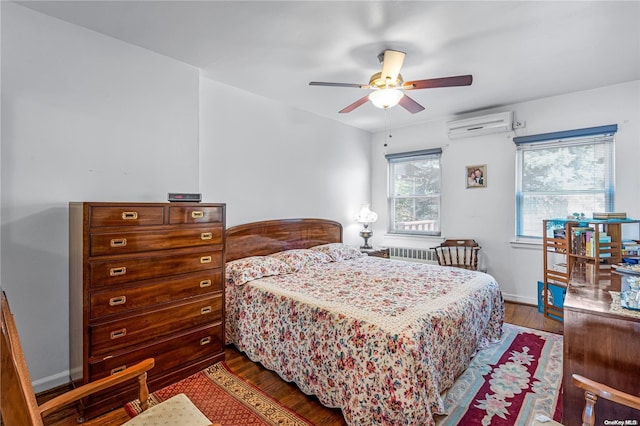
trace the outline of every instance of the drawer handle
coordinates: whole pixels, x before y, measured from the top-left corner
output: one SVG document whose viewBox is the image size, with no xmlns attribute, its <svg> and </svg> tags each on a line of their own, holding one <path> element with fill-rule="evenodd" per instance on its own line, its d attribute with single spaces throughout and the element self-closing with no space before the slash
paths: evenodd
<svg viewBox="0 0 640 426">
<path fill-rule="evenodd" d="M 205 233 L 201 233 L 201 240 L 208 240 L 212 239 L 212 233 L 210 232 L 203 232 Z"/>
<path fill-rule="evenodd" d="M 204 216 L 204 212 L 202 211 L 192 211 L 191 214 L 192 218 L 196 219 L 197 218 L 203 218 Z"/>
<path fill-rule="evenodd" d="M 126 274 L 126 267 L 122 267 L 111 268 L 110 270 L 110 276 L 121 276 Z"/>
<path fill-rule="evenodd" d="M 122 213 L 122 219 L 125 220 L 134 220 L 138 219 L 138 212 L 134 211 L 128 212 L 126 211 Z"/>
<path fill-rule="evenodd" d="M 127 244 L 127 240 L 126 238 L 123 238 L 119 239 L 111 239 L 110 244 L 111 247 L 125 247 Z"/>
<path fill-rule="evenodd" d="M 205 345 L 211 343 L 211 338 L 209 335 L 208 337 L 202 338 L 200 341 L 200 345 Z"/>
<path fill-rule="evenodd" d="M 200 259 L 200 263 L 204 264 L 213 262 L 212 261 L 212 257 L 210 256 L 202 256 Z"/>
<path fill-rule="evenodd" d="M 210 287 L 212 282 L 210 279 L 208 279 L 200 281 L 200 287 L 203 288 Z"/>
<path fill-rule="evenodd" d="M 111 306 L 121 305 L 126 303 L 126 296 L 123 295 L 123 296 L 114 297 L 110 299 L 109 304 Z"/>
<path fill-rule="evenodd" d="M 110 337 L 112 340 L 120 338 L 125 336 L 126 334 L 126 328 L 123 328 L 119 330 L 115 330 L 110 333 Z"/>
<path fill-rule="evenodd" d="M 201 315 L 207 314 L 212 312 L 212 310 L 211 306 L 209 306 L 201 308 Z"/>
<path fill-rule="evenodd" d="M 117 367 L 111 370 L 111 375 L 113 375 L 117 373 L 119 373 L 125 370 L 126 369 L 126 365 L 122 365 L 122 366 Z"/>
</svg>

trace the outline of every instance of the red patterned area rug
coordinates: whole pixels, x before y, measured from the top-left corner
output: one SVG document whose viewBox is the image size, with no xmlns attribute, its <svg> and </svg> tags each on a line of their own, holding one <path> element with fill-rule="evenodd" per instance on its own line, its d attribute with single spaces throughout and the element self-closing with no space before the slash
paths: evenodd
<svg viewBox="0 0 640 426">
<path fill-rule="evenodd" d="M 491 345 L 479 351 L 473 359 L 469 367 L 456 381 L 446 395 L 445 402 L 447 416 L 436 417 L 436 424 L 440 426 L 467 425 L 531 425 L 537 415 L 544 415 L 557 421 L 561 420 L 562 352 L 564 347 L 561 335 L 505 324 L 503 337 L 499 343 Z"/>
<path fill-rule="evenodd" d="M 155 405 L 179 393 L 184 393 L 210 421 L 227 426 L 308 426 L 313 424 L 270 397 L 259 389 L 233 373 L 223 361 L 176 383 L 152 393 L 149 400 L 150 405 Z M 137 399 L 125 405 L 126 411 L 133 417 L 141 412 Z"/>
</svg>

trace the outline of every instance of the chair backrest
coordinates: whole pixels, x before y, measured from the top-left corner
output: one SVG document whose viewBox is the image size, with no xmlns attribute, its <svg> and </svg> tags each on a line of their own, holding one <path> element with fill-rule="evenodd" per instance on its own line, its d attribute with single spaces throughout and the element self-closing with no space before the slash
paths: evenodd
<svg viewBox="0 0 640 426">
<path fill-rule="evenodd" d="M 606 399 L 625 406 L 640 410 L 640 397 L 626 393 L 573 373 L 572 378 L 573 383 L 578 387 L 585 390 L 585 404 L 582 416 L 583 426 L 591 426 L 595 425 L 595 407 L 598 397 Z"/>
<path fill-rule="evenodd" d="M 43 423 L 38 406 L 18 334 L 13 315 L 10 310 L 6 296 L 3 290 L 1 298 L 1 312 L 2 332 L 0 354 L 1 359 L 0 396 L 0 409 L 2 413 L 3 423 L 8 426 L 14 425 L 35 426 L 41 426 Z"/>
<path fill-rule="evenodd" d="M 433 248 L 439 265 L 456 267 L 473 270 L 478 270 L 478 256 L 480 247 L 474 239 L 447 239 L 438 246 Z"/>
</svg>

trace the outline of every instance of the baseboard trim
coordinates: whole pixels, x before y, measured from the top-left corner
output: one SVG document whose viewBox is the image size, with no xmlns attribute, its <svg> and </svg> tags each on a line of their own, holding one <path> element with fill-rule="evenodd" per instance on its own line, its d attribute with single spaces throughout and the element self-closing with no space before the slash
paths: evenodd
<svg viewBox="0 0 640 426">
<path fill-rule="evenodd" d="M 534 306 L 538 307 L 537 306 L 537 299 L 527 298 L 529 297 L 524 297 L 516 295 L 503 293 L 503 297 L 505 301 L 522 304 Z"/>
<path fill-rule="evenodd" d="M 70 379 L 69 370 L 65 370 L 65 371 L 39 379 L 32 381 L 32 385 L 35 393 L 37 393 L 49 390 L 59 386 L 66 385 L 70 384 Z"/>
</svg>

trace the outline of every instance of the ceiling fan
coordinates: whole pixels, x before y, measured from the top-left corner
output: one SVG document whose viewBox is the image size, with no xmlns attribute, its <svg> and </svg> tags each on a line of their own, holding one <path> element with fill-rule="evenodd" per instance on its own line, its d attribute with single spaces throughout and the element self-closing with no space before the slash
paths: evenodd
<svg viewBox="0 0 640 426">
<path fill-rule="evenodd" d="M 392 107 L 398 104 L 413 114 L 422 111 L 424 107 L 401 91 L 444 87 L 463 86 L 472 85 L 472 75 L 466 75 L 410 81 L 404 82 L 400 73 L 406 53 L 388 49 L 378 55 L 378 59 L 382 64 L 382 71 L 372 75 L 368 84 L 335 83 L 331 82 L 320 82 L 312 81 L 308 85 L 316 86 L 347 87 L 369 89 L 374 91 L 339 111 L 339 113 L 348 113 L 370 100 L 375 106 L 385 109 Z"/>
</svg>

